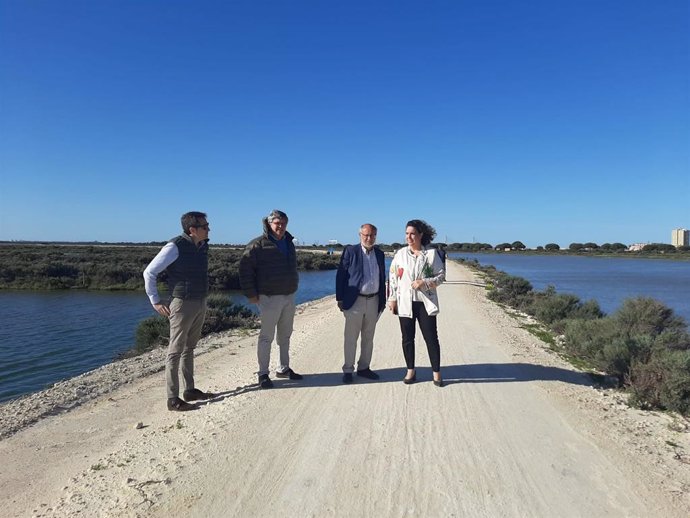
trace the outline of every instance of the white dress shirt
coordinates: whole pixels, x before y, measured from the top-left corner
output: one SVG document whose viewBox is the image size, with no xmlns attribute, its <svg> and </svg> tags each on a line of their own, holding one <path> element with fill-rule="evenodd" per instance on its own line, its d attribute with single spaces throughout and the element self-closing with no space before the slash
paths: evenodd
<svg viewBox="0 0 690 518">
<path fill-rule="evenodd" d="M 157 288 L 157 276 L 162 272 L 179 257 L 179 252 L 176 244 L 172 242 L 168 242 L 159 252 L 149 264 L 144 271 L 145 289 L 146 293 L 149 298 L 152 305 L 160 303 L 160 297 Z"/>
</svg>

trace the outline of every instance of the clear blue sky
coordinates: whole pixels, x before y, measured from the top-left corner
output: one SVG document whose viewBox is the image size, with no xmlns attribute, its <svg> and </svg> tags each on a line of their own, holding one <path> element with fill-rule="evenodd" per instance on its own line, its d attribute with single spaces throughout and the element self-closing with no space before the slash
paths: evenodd
<svg viewBox="0 0 690 518">
<path fill-rule="evenodd" d="M 552 242 L 565 246 L 572 242 L 670 242 L 672 228 L 690 228 L 690 16 L 687 0 L 376 1 L 0 0 L 0 240 L 162 241 L 179 233 L 179 216 L 190 209 L 208 212 L 213 243 L 243 243 L 260 233 L 260 218 L 275 207 L 290 214 L 289 230 L 302 242 L 356 241 L 359 223 L 377 223 L 381 242 L 403 241 L 405 221 L 421 217 L 436 227 L 439 241 L 500 243 L 521 240 L 530 248 Z"/>
</svg>

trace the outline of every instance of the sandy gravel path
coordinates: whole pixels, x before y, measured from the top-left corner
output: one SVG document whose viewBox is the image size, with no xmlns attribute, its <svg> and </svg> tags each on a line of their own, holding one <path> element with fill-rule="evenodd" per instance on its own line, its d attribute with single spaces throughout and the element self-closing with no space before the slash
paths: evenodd
<svg viewBox="0 0 690 518">
<path fill-rule="evenodd" d="M 518 517 L 688 516 L 690 507 L 690 436 L 686 421 L 675 416 L 628 409 L 615 391 L 593 388 L 588 377 L 575 371 L 519 326 L 520 322 L 487 300 L 472 271 L 449 262 L 449 282 L 441 287 L 439 327 L 446 388 L 433 387 L 425 346 L 418 346 L 418 384 L 407 386 L 400 382 L 404 372 L 397 318 L 384 313 L 377 329 L 373 367 L 383 378 L 376 383 L 356 378 L 353 385 L 341 384 L 343 318 L 332 298 L 302 307 L 294 328 L 292 362 L 294 369 L 308 375 L 303 382 L 276 380 L 276 389 L 258 392 L 255 385 L 255 337 L 216 337 L 222 346 L 197 357 L 198 386 L 222 395 L 194 412 L 179 414 L 165 410 L 163 373 L 144 376 L 63 414 L 44 419 L 0 442 L 0 507 L 2 516 L 184 516 L 215 517 L 275 515 L 290 516 L 513 516 Z"/>
</svg>

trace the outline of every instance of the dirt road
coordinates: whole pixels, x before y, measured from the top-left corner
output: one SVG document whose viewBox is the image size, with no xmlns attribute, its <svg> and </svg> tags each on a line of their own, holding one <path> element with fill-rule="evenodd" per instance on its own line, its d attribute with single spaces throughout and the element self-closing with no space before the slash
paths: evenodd
<svg viewBox="0 0 690 518">
<path fill-rule="evenodd" d="M 448 282 L 440 288 L 439 330 L 445 388 L 433 386 L 425 345 L 418 343 L 418 384 L 403 385 L 404 371 L 397 318 L 386 312 L 378 323 L 372 368 L 382 376 L 378 383 L 356 378 L 353 385 L 341 384 L 343 318 L 332 298 L 304 307 L 296 320 L 291 365 L 306 376 L 302 382 L 276 380 L 276 389 L 260 391 L 255 387 L 255 336 L 235 340 L 197 358 L 197 384 L 223 395 L 195 412 L 179 414 L 165 410 L 163 374 L 147 376 L 63 415 L 49 418 L 0 442 L 0 505 L 13 516 L 193 516 L 201 517 L 264 516 L 512 516 L 518 517 L 681 516 L 689 515 L 690 465 L 684 462 L 690 443 L 684 422 L 676 417 L 628 409 L 614 392 L 592 388 L 590 380 L 550 353 L 500 308 L 487 301 L 473 273 L 461 266 L 449 263 Z"/>
</svg>

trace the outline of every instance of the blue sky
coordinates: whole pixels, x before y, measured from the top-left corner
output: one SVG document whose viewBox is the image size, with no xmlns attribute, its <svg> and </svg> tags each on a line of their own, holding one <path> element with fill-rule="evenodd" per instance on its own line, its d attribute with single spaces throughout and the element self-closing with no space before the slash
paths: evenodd
<svg viewBox="0 0 690 518">
<path fill-rule="evenodd" d="M 572 242 L 670 242 L 672 228 L 690 228 L 690 16 L 687 0 L 453 1 L 407 2 L 260 1 L 0 0 L 0 240 L 162 241 L 179 232 L 179 216 L 190 209 L 208 212 L 214 243 L 244 243 L 260 232 L 260 218 L 276 207 L 290 214 L 289 230 L 303 243 L 356 242 L 359 223 L 375 222 L 381 242 L 403 241 L 405 221 L 421 217 L 437 228 L 439 241 L 500 243 L 519 240 L 532 247 L 552 242 L 565 246 Z"/>
</svg>

